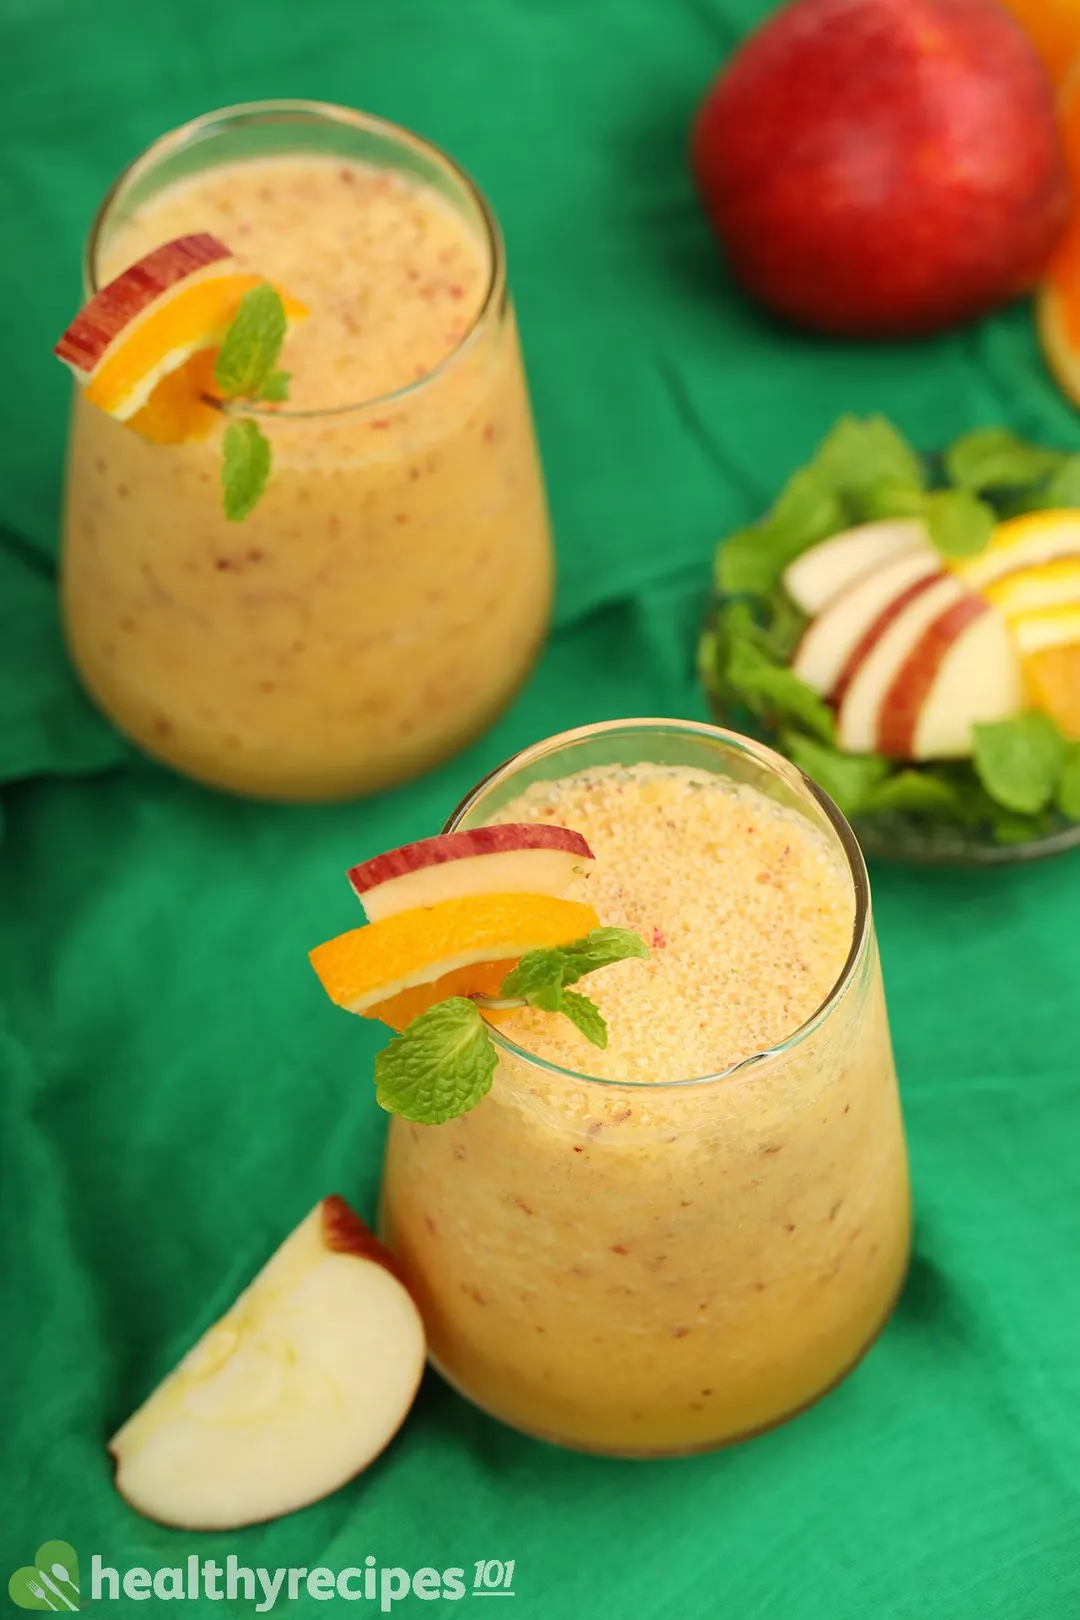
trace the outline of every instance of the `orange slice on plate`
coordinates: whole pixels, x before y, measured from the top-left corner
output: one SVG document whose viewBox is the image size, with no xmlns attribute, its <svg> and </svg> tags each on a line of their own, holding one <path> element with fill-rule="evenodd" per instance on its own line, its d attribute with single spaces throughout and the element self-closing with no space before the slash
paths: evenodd
<svg viewBox="0 0 1080 1620">
<path fill-rule="evenodd" d="M 514 963 L 529 951 L 570 943 L 598 927 L 597 913 L 587 904 L 536 894 L 471 895 L 402 912 L 332 939 L 311 952 L 309 958 L 330 999 L 350 1012 L 382 1019 L 397 1028 L 447 995 L 494 994 Z"/>
<path fill-rule="evenodd" d="M 1023 662 L 1024 674 L 1033 703 L 1052 719 L 1067 738 L 1080 741 L 1080 643 L 1070 645 L 1046 646 L 1030 654 Z"/>
</svg>

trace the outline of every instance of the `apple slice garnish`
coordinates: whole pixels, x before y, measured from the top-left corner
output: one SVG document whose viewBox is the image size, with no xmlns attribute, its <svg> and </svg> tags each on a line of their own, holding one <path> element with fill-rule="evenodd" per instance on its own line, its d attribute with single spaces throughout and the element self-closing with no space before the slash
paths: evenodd
<svg viewBox="0 0 1080 1620">
<path fill-rule="evenodd" d="M 425 1334 L 420 1316 L 387 1251 L 339 1196 L 324 1198 L 282 1245 L 228 1312 L 207 1332 L 110 1441 L 117 1489 L 135 1510 L 160 1523 L 192 1530 L 232 1529 L 290 1513 L 334 1491 L 369 1465 L 399 1429 L 415 1398 L 425 1361 Z"/>
<path fill-rule="evenodd" d="M 194 356 L 220 345 L 238 313 L 244 296 L 263 284 L 262 276 L 237 271 L 229 249 L 206 233 L 176 239 L 145 256 L 95 295 L 64 334 L 54 351 L 73 370 L 88 402 L 161 442 L 173 442 L 142 414 L 161 382 L 186 368 Z M 285 293 L 279 294 L 288 319 L 303 318 L 307 307 Z"/>
<path fill-rule="evenodd" d="M 98 291 L 76 316 L 53 351 L 72 370 L 79 382 L 85 385 L 114 342 L 132 327 L 140 315 L 175 285 L 210 266 L 232 258 L 231 250 L 209 233 L 192 233 L 161 245 Z"/>
<path fill-rule="evenodd" d="M 803 611 L 812 616 L 817 615 L 840 593 L 849 589 L 864 576 L 892 558 L 920 548 L 930 550 L 927 529 L 918 519 L 895 519 L 863 524 L 830 537 L 816 544 L 793 561 L 783 573 L 783 584 L 788 594 Z"/>
<path fill-rule="evenodd" d="M 935 579 L 945 578 L 939 555 L 928 546 L 909 550 L 878 565 L 832 599 L 806 629 L 792 658 L 792 671 L 821 695 L 831 696 L 845 678 L 850 677 L 852 662 L 865 656 L 900 608 Z"/>
<path fill-rule="evenodd" d="M 564 894 L 574 876 L 590 868 L 595 858 L 581 834 L 563 827 L 536 823 L 487 826 L 431 837 L 388 851 L 350 869 L 347 876 L 371 923 L 411 909 L 480 894 L 534 893 L 556 897 Z"/>
</svg>

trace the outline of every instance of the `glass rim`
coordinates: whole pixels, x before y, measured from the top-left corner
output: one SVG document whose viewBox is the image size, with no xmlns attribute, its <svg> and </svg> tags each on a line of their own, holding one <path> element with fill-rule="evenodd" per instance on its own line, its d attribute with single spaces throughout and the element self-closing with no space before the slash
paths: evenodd
<svg viewBox="0 0 1080 1620">
<path fill-rule="evenodd" d="M 831 797 L 808 775 L 776 751 L 744 735 L 706 722 L 659 717 L 641 717 L 595 723 L 558 733 L 520 750 L 485 774 L 456 807 L 441 830 L 452 833 L 485 792 L 518 769 L 576 743 L 614 732 L 668 732 L 719 742 L 732 751 L 749 756 L 803 792 L 807 792 L 823 812 L 842 850 L 856 898 L 850 949 L 837 978 L 815 1011 L 784 1040 L 741 1058 L 723 1070 L 700 1076 L 670 1080 L 609 1079 L 566 1068 L 543 1058 L 516 1043 L 493 1024 L 487 1030 L 497 1050 L 536 1069 L 574 1084 L 638 1091 L 685 1089 L 749 1077 L 797 1048 L 822 1025 L 845 994 L 863 963 L 871 936 L 872 914 L 869 877 L 863 853 L 851 826 Z"/>
<path fill-rule="evenodd" d="M 285 421 L 321 420 L 399 404 L 441 378 L 473 347 L 501 306 L 506 283 L 505 246 L 495 213 L 473 176 L 439 145 L 392 121 L 339 104 L 303 98 L 273 98 L 233 104 L 202 114 L 159 135 L 120 170 L 106 190 L 93 216 L 83 248 L 82 269 L 84 288 L 89 297 L 100 291 L 96 264 L 102 234 L 111 211 L 125 189 L 163 156 L 207 139 L 217 126 L 265 122 L 327 123 L 371 131 L 431 157 L 459 182 L 478 210 L 490 263 L 487 285 L 477 313 L 461 338 L 430 371 L 390 392 L 336 406 L 295 409 L 244 404 L 244 414 Z"/>
</svg>

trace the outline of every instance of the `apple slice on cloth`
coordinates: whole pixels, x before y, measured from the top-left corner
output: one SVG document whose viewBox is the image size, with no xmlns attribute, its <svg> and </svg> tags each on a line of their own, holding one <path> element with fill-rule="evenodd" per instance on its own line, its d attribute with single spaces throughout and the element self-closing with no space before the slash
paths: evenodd
<svg viewBox="0 0 1080 1620">
<path fill-rule="evenodd" d="M 545 895 L 525 894 L 472 895 L 398 913 L 332 939 L 309 952 L 311 963 L 330 999 L 350 1012 L 381 1019 L 380 1005 L 421 987 L 430 987 L 426 1006 L 447 998 L 442 981 L 450 974 L 458 975 L 454 995 L 492 993 L 492 964 L 510 965 L 529 952 L 569 944 L 596 929 L 600 920 L 591 906 Z M 426 1009 L 412 1005 L 411 1017 Z"/>
<path fill-rule="evenodd" d="M 831 696 L 845 679 L 853 662 L 861 660 L 902 608 L 936 579 L 945 578 L 940 555 L 927 545 L 884 561 L 831 600 L 805 631 L 792 657 L 792 672 L 823 696 Z"/>
<path fill-rule="evenodd" d="M 595 859 L 581 834 L 556 825 L 507 823 L 439 835 L 399 847 L 350 869 L 347 876 L 371 923 L 410 909 L 481 894 L 532 893 L 558 897 L 564 894 L 574 876 L 590 869 Z"/>
<path fill-rule="evenodd" d="M 192 1530 L 230 1529 L 278 1517 L 322 1498 L 359 1473 L 385 1448 L 410 1410 L 424 1369 L 425 1339 L 421 1318 L 387 1251 L 339 1196 L 324 1198 L 282 1245 L 228 1312 L 209 1330 L 110 1441 L 117 1488 L 134 1509 L 160 1523 Z"/>
<path fill-rule="evenodd" d="M 141 418 L 162 382 L 184 369 L 198 353 L 219 347 L 238 314 L 245 294 L 264 284 L 262 277 L 237 270 L 229 248 L 208 233 L 177 238 L 152 251 L 95 294 L 66 331 L 53 351 L 73 372 L 89 402 L 148 436 L 161 438 L 153 412 L 148 420 Z M 296 320 L 308 313 L 299 301 L 281 294 L 286 317 Z M 200 373 L 197 383 L 205 388 L 208 382 Z"/>
<path fill-rule="evenodd" d="M 894 557 L 922 548 L 931 551 L 926 525 L 918 519 L 898 519 L 867 523 L 842 532 L 816 544 L 796 558 L 783 573 L 782 580 L 787 593 L 804 612 L 812 616 L 819 614 L 834 598 L 847 591 L 866 575 Z"/>
</svg>

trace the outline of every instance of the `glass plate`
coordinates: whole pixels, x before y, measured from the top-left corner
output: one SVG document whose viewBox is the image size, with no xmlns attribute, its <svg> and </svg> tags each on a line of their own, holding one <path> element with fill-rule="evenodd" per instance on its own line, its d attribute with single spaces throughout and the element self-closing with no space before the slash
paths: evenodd
<svg viewBox="0 0 1080 1620">
<path fill-rule="evenodd" d="M 923 816 L 892 812 L 849 819 L 864 852 L 868 857 L 922 865 L 957 866 L 1003 865 L 1056 855 L 1080 845 L 1080 824 L 1055 813 L 1046 832 L 1038 838 L 1018 843 L 997 842 L 971 829 Z M 774 732 L 742 711 L 732 713 L 707 692 L 706 697 L 717 723 L 741 731 L 784 753 Z"/>
</svg>

